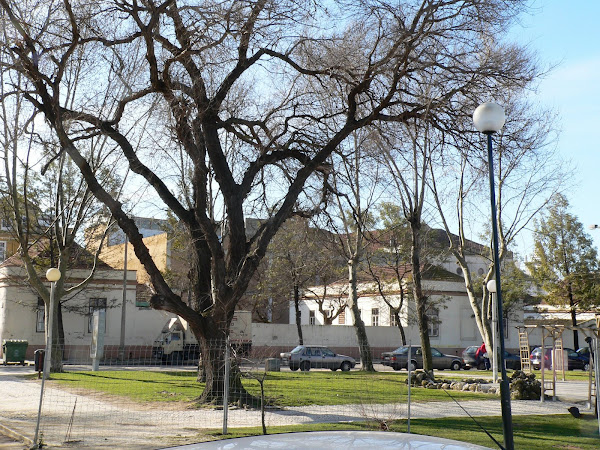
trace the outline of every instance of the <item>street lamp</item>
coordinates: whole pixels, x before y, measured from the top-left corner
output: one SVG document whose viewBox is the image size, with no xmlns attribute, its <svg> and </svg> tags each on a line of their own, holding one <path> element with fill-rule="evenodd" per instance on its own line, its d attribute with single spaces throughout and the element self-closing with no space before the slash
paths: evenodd
<svg viewBox="0 0 600 450">
<path fill-rule="evenodd" d="M 496 281 L 492 279 L 487 282 L 487 290 L 491 293 L 492 299 L 492 346 L 493 375 L 493 379 L 496 383 L 498 379 L 498 363 L 497 340 L 497 322 L 496 295 Z"/>
<path fill-rule="evenodd" d="M 61 273 L 59 269 L 55 268 L 51 268 L 47 270 L 46 275 L 47 280 L 51 282 L 50 301 L 48 318 L 47 322 L 48 328 L 46 335 L 47 335 L 46 349 L 44 361 L 44 373 L 43 378 L 47 380 L 51 363 L 52 342 L 53 334 L 53 327 L 55 303 L 55 284 L 61 277 Z"/>
<path fill-rule="evenodd" d="M 50 299 L 48 311 L 46 338 L 46 346 L 43 367 L 43 372 L 38 410 L 38 414 L 37 419 L 34 437 L 34 445 L 38 445 L 38 437 L 42 406 L 45 380 L 48 378 L 50 369 L 53 331 L 53 324 L 55 304 L 55 284 L 61 277 L 61 273 L 59 269 L 55 268 L 49 268 L 46 273 L 46 279 L 51 282 Z"/>
<path fill-rule="evenodd" d="M 503 309 L 500 270 L 497 218 L 494 181 L 492 145 L 492 135 L 502 129 L 506 119 L 504 109 L 499 105 L 487 102 L 478 106 L 473 114 L 474 125 L 478 131 L 487 135 L 488 164 L 489 170 L 490 196 L 493 245 L 493 258 L 495 273 L 495 278 L 497 313 L 498 321 L 503 325 Z M 503 326 L 499 326 L 500 362 L 502 379 L 500 383 L 501 405 L 503 425 L 504 444 L 507 450 L 514 450 L 509 384 L 504 363 L 504 333 Z"/>
</svg>

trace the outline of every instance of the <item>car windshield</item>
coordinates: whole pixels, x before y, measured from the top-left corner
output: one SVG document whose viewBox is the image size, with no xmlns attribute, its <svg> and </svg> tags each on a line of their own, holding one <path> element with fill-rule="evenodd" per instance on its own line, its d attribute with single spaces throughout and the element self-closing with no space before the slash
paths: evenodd
<svg viewBox="0 0 600 450">
<path fill-rule="evenodd" d="M 291 352 L 293 354 L 300 353 L 305 348 L 302 346 L 298 346 L 294 348 Z"/>
<path fill-rule="evenodd" d="M 400 354 L 407 354 L 408 352 L 408 347 L 402 346 L 393 351 L 393 353 Z"/>
</svg>

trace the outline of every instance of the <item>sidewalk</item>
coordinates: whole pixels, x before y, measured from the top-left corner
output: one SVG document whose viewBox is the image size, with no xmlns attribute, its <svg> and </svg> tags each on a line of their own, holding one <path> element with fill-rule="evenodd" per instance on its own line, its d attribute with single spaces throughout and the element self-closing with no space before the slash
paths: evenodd
<svg viewBox="0 0 600 450">
<path fill-rule="evenodd" d="M 168 405 L 161 409 L 149 409 L 145 406 L 126 401 L 115 404 L 113 400 L 104 398 L 102 394 L 70 392 L 55 388 L 49 382 L 44 400 L 42 430 L 44 442 L 50 446 L 63 446 L 70 441 L 75 447 L 148 448 L 158 448 L 192 442 L 200 429 L 222 429 L 223 411 L 217 409 L 177 410 Z M 266 414 L 267 426 L 352 421 L 362 421 L 368 418 L 388 420 L 406 418 L 408 413 L 407 403 L 386 405 L 374 404 L 298 407 L 281 410 L 269 410 Z M 30 439 L 34 434 L 40 391 L 40 381 L 24 379 L 16 373 L 32 373 L 31 368 L 11 369 L 12 374 L 7 374 L 7 370 L 0 370 L 0 424 Z M 455 402 L 411 403 L 411 418 L 463 417 L 467 415 Z M 573 402 L 553 401 L 512 401 L 512 415 L 565 414 Z M 491 396 L 490 400 L 461 401 L 460 405 L 472 416 L 501 415 L 499 398 Z M 228 427 L 260 426 L 260 411 L 231 408 L 229 412 Z M 572 386 L 560 385 L 559 389 L 569 390 L 573 401 L 583 401 L 587 399 L 587 384 L 584 391 L 579 385 Z M 149 443 L 149 432 L 156 432 Z M 584 412 L 582 405 L 576 405 Z"/>
</svg>

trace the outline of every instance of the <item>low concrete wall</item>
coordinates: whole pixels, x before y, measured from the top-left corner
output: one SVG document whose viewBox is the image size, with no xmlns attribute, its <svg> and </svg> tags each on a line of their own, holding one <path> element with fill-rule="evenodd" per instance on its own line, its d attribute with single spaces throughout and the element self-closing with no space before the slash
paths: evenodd
<svg viewBox="0 0 600 450">
<path fill-rule="evenodd" d="M 278 357 L 280 352 L 288 351 L 298 345 L 298 336 L 296 324 L 275 324 L 253 323 L 252 328 L 253 339 L 252 352 L 254 356 L 269 357 Z M 302 333 L 305 344 L 325 345 L 336 352 L 359 358 L 358 343 L 355 330 L 353 326 L 302 325 Z M 376 360 L 380 358 L 382 352 L 394 350 L 402 344 L 400 333 L 396 327 L 375 327 L 367 326 L 366 331 L 373 356 Z M 432 345 L 444 353 L 455 355 L 460 355 L 464 347 L 458 345 L 443 347 L 432 343 Z M 408 327 L 405 331 L 408 339 L 415 345 L 419 345 L 420 341 L 416 327 Z"/>
</svg>

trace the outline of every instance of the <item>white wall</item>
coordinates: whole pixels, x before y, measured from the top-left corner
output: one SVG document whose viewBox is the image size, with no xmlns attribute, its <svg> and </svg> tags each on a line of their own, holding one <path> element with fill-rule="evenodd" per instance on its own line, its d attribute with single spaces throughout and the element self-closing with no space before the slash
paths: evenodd
<svg viewBox="0 0 600 450">
<path fill-rule="evenodd" d="M 118 346 L 120 342 L 121 324 L 121 307 L 123 295 L 122 286 L 122 271 L 98 271 L 94 280 L 82 291 L 66 303 L 63 309 L 63 319 L 66 345 L 89 347 L 91 342 L 91 334 L 88 330 L 89 298 L 107 298 L 105 345 Z M 29 287 L 23 285 L 22 280 L 16 282 L 14 268 L 1 268 L 0 273 L 0 323 L 0 341 L 7 339 L 24 339 L 29 342 L 30 352 L 45 345 L 45 332 L 36 332 L 37 302 L 38 295 Z M 136 307 L 136 271 L 129 271 L 126 298 L 126 317 L 125 340 L 126 346 L 151 346 L 154 339 L 158 337 L 165 323 L 174 315 L 166 312 Z M 74 280 L 78 275 L 71 273 Z M 79 311 L 68 311 L 75 308 Z"/>
</svg>

